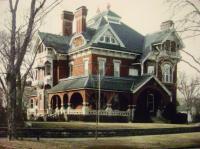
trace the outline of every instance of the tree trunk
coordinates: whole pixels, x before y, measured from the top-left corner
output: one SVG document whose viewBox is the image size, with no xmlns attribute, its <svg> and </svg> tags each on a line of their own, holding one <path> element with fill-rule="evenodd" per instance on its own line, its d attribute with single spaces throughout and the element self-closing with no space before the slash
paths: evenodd
<svg viewBox="0 0 200 149">
<path fill-rule="evenodd" d="M 9 140 L 13 140 L 16 136 L 16 132 L 15 117 L 16 99 L 16 75 L 12 74 L 8 74 L 7 77 L 7 82 L 8 96 L 7 94 L 8 102 L 8 136 Z"/>
<path fill-rule="evenodd" d="M 21 125 L 19 126 L 23 125 L 24 120 L 23 113 L 23 108 L 22 103 L 23 105 L 22 101 L 23 95 L 23 90 L 21 76 L 20 71 L 17 76 L 17 86 L 16 84 L 17 90 L 15 91 L 17 91 L 16 95 L 17 95 L 16 99 L 17 97 L 17 110 L 16 117 L 17 117 L 19 118 L 15 121 Z"/>
</svg>

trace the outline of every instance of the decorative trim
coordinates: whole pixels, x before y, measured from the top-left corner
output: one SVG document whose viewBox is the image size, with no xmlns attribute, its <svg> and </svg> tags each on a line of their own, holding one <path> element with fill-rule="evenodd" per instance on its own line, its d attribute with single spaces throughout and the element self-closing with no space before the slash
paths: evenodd
<svg viewBox="0 0 200 149">
<path fill-rule="evenodd" d="M 121 64 L 121 60 L 113 59 L 113 63 L 117 63 Z"/>
<path fill-rule="evenodd" d="M 109 24 L 107 27 L 105 27 L 101 34 L 100 34 L 98 38 L 95 38 L 97 39 L 93 42 L 96 43 L 97 43 L 101 40 L 99 39 L 104 35 L 102 34 L 106 33 L 109 29 L 113 35 L 119 43 L 121 47 L 124 47 L 125 49 L 125 46 L 118 36 Z M 109 44 L 111 44 L 110 42 Z"/>
<path fill-rule="evenodd" d="M 135 93 L 143 86 L 149 81 L 153 78 L 154 78 L 157 83 L 161 86 L 170 97 L 172 96 L 171 92 L 159 81 L 156 77 L 152 76 L 150 77 L 144 82 L 134 90 L 133 89 L 133 93 Z"/>
</svg>

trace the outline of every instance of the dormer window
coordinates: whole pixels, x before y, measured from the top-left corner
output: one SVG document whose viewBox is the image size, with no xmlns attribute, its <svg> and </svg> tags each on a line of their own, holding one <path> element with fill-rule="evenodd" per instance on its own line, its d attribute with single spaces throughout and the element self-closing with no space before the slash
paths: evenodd
<svg viewBox="0 0 200 149">
<path fill-rule="evenodd" d="M 45 64 L 45 76 L 50 75 L 51 75 L 51 64 L 48 60 Z"/>
<path fill-rule="evenodd" d="M 106 43 L 110 43 L 110 37 L 105 37 L 105 41 Z"/>
<path fill-rule="evenodd" d="M 99 42 L 104 43 L 113 44 L 118 45 L 118 43 L 116 39 L 115 39 L 113 34 L 112 34 L 110 30 L 109 30 L 101 36 L 99 40 Z"/>
<path fill-rule="evenodd" d="M 117 44 L 117 41 L 111 36 L 103 36 L 100 38 L 100 42 L 103 43 L 113 44 Z"/>
<path fill-rule="evenodd" d="M 167 40 L 166 41 L 163 45 L 163 49 L 170 52 L 176 52 L 176 47 L 177 49 L 176 42 L 175 41 Z"/>
</svg>

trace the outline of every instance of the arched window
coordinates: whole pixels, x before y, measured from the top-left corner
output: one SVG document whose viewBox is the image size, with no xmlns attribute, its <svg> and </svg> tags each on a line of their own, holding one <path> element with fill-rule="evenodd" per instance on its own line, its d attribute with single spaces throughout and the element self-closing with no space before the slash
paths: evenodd
<svg viewBox="0 0 200 149">
<path fill-rule="evenodd" d="M 33 99 L 32 100 L 31 98 L 30 105 L 31 110 L 34 106 L 34 102 Z"/>
<path fill-rule="evenodd" d="M 51 75 L 51 64 L 48 60 L 45 64 L 45 76 L 50 75 Z"/>
<path fill-rule="evenodd" d="M 163 82 L 168 83 L 172 83 L 172 76 L 173 72 L 172 74 L 172 69 L 171 65 L 167 64 L 164 64 L 162 70 Z"/>
</svg>

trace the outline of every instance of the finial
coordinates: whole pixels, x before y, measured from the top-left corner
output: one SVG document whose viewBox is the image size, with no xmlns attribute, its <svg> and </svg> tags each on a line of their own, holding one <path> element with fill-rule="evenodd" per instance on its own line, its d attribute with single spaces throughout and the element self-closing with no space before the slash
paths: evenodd
<svg viewBox="0 0 200 149">
<path fill-rule="evenodd" d="M 99 14 L 100 12 L 100 8 L 98 6 L 96 13 Z"/>
<path fill-rule="evenodd" d="M 111 6 L 109 2 L 107 5 L 107 10 L 110 10 Z"/>
</svg>

